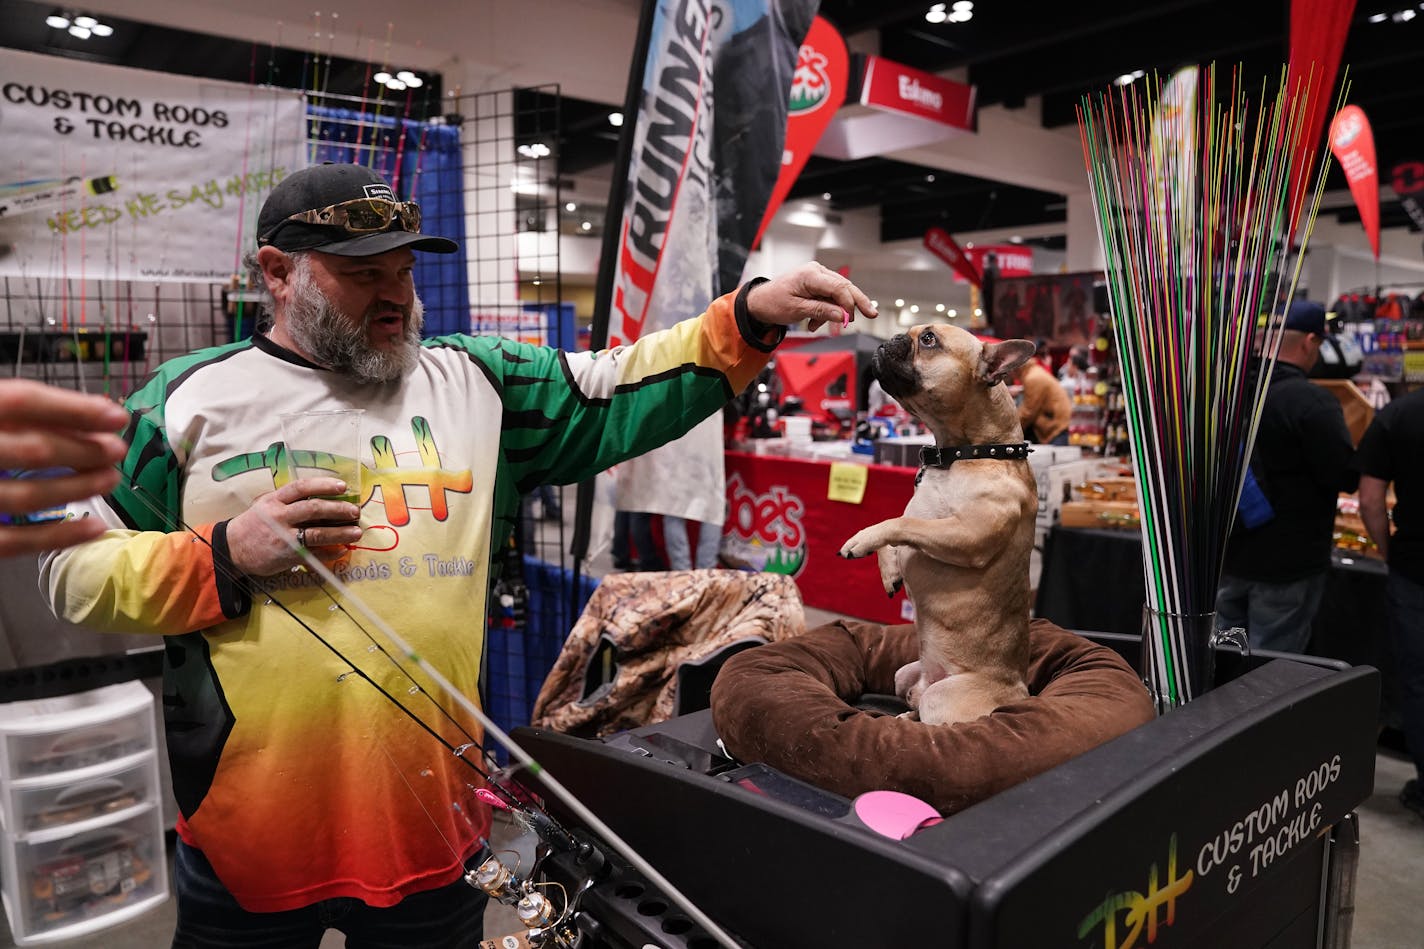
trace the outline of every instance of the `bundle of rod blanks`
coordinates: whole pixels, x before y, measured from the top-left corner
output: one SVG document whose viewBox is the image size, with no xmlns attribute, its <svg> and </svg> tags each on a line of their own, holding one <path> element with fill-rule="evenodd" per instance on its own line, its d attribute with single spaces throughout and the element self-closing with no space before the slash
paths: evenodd
<svg viewBox="0 0 1424 949">
<path fill-rule="evenodd" d="M 1275 96 L 1267 95 L 1264 82 L 1254 105 L 1235 72 L 1228 88 L 1219 88 L 1214 66 L 1184 68 L 1165 83 L 1152 79 L 1083 99 L 1077 113 L 1102 247 L 1141 512 L 1147 599 L 1144 610 L 1142 673 L 1162 712 L 1208 690 L 1214 674 L 1215 596 L 1226 548 L 1282 330 L 1281 313 L 1295 292 L 1306 240 L 1313 224 L 1326 176 L 1322 161 L 1310 196 L 1291 187 L 1291 166 L 1300 159 L 1313 168 L 1317 149 L 1306 132 L 1310 81 L 1287 80 L 1284 69 Z"/>
</svg>

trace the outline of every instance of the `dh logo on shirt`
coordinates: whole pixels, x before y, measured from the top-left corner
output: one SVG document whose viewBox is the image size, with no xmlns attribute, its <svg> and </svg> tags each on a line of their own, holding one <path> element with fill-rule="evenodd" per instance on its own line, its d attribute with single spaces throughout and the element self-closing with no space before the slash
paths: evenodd
<svg viewBox="0 0 1424 949">
<path fill-rule="evenodd" d="M 415 440 L 418 465 L 404 468 L 390 438 L 385 435 L 373 435 L 370 440 L 373 464 L 369 466 L 361 462 L 360 506 L 364 507 L 379 489 L 387 521 L 393 528 L 410 524 L 412 510 L 426 509 L 420 505 L 412 506 L 407 490 L 423 488 L 428 495 L 431 515 L 439 522 L 449 517 L 449 492 L 469 494 L 474 483 L 471 469 L 450 470 L 443 467 L 435 437 L 427 420 L 419 416 L 411 418 L 411 429 Z M 331 459 L 331 471 L 338 467 L 334 456 L 277 441 L 261 452 L 247 452 L 216 464 L 213 469 L 213 480 L 220 482 L 255 471 L 267 471 L 276 490 L 292 480 L 293 461 L 301 467 L 323 468 L 322 457 Z"/>
</svg>

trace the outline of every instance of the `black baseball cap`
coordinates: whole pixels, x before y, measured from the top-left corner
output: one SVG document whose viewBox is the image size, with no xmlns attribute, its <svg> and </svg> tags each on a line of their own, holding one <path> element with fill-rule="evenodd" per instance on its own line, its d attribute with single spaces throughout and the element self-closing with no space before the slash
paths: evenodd
<svg viewBox="0 0 1424 949">
<path fill-rule="evenodd" d="M 1324 306 L 1320 303 L 1308 300 L 1294 300 L 1286 312 L 1284 327 L 1286 329 L 1323 336 L 1330 333 L 1329 321 L 1336 315 L 1327 312 Z"/>
<path fill-rule="evenodd" d="M 405 231 L 397 218 L 385 230 L 354 235 L 341 226 L 289 220 L 292 215 L 364 198 L 397 199 L 389 184 L 374 170 L 361 165 L 326 163 L 297 171 L 277 184 L 265 200 L 258 217 L 257 246 L 272 246 L 287 252 L 311 250 L 342 256 L 373 256 L 406 246 L 415 250 L 446 254 L 458 251 L 459 245 L 448 238 Z"/>
</svg>

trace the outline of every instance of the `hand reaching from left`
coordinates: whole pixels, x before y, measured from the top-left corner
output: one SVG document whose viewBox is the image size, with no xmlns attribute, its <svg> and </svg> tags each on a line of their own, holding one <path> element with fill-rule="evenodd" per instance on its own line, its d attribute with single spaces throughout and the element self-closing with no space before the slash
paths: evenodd
<svg viewBox="0 0 1424 949">
<path fill-rule="evenodd" d="M 0 479 L 0 514 L 26 515 L 108 492 L 121 480 L 116 465 L 128 448 L 116 434 L 128 420 L 128 412 L 107 400 L 30 380 L 0 380 L 0 468 L 39 471 L 49 468 L 69 469 L 71 473 L 50 477 Z M 105 524 L 95 517 L 41 523 L 0 526 L 0 557 L 62 548 L 93 539 L 103 532 Z"/>
<path fill-rule="evenodd" d="M 788 326 L 804 320 L 808 321 L 808 330 L 814 330 L 828 322 L 840 322 L 847 313 L 852 319 L 857 311 L 869 318 L 877 317 L 878 312 L 867 295 L 848 279 L 816 262 L 810 262 L 752 288 L 746 298 L 747 310 L 750 316 L 762 323 Z"/>
</svg>

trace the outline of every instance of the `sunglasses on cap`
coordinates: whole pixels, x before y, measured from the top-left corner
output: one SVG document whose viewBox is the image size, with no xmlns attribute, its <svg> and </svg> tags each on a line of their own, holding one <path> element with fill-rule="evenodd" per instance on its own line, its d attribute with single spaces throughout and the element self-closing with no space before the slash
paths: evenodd
<svg viewBox="0 0 1424 949">
<path fill-rule="evenodd" d="M 359 198 L 345 201 L 322 208 L 298 212 L 288 216 L 264 238 L 269 242 L 280 227 L 288 222 L 296 222 L 326 226 L 342 227 L 347 233 L 355 235 L 385 231 L 395 222 L 401 230 L 411 233 L 420 233 L 421 213 L 418 205 L 415 201 L 397 202 L 382 198 Z"/>
</svg>

